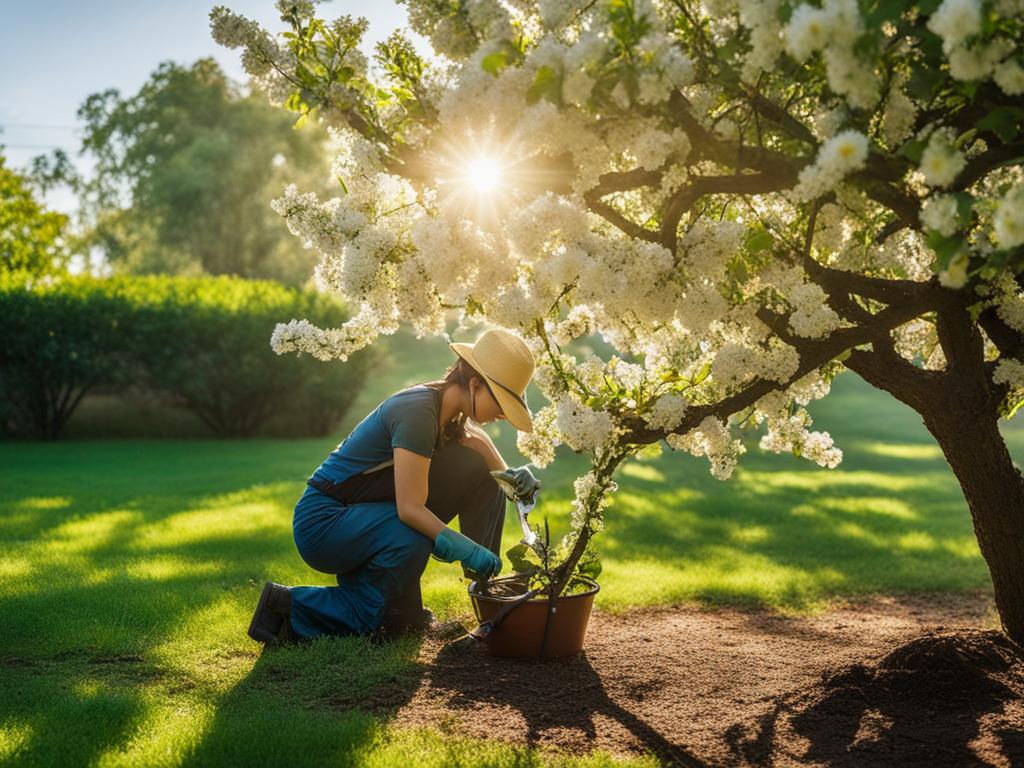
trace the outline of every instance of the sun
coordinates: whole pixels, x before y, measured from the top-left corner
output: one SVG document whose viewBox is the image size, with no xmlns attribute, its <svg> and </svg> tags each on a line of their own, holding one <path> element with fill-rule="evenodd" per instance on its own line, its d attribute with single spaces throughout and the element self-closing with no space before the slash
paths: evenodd
<svg viewBox="0 0 1024 768">
<path fill-rule="evenodd" d="M 457 217 L 471 220 L 484 227 L 499 226 L 518 198 L 516 167 L 512 160 L 514 156 L 505 144 L 486 137 L 467 136 L 460 142 L 452 140 L 445 142 L 439 149 L 434 175 L 441 205 Z"/>
<path fill-rule="evenodd" d="M 469 185 L 478 192 L 485 193 L 494 192 L 502 183 L 502 168 L 494 157 L 480 155 L 470 158 L 467 162 L 464 175 Z"/>
<path fill-rule="evenodd" d="M 522 202 L 549 191 L 567 189 L 566 180 L 572 177 L 561 164 L 550 158 L 542 158 L 538 151 L 526 146 L 517 134 L 499 135 L 492 131 L 463 133 L 453 132 L 431 147 L 427 161 L 424 165 L 425 176 L 435 179 L 436 201 L 445 215 L 473 223 L 488 230 L 498 231 Z"/>
</svg>

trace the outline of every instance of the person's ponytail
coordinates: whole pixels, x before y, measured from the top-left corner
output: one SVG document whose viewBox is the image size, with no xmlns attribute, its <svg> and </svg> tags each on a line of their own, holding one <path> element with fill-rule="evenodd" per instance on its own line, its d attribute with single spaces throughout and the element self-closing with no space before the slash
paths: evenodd
<svg viewBox="0 0 1024 768">
<path fill-rule="evenodd" d="M 450 386 L 457 386 L 461 388 L 468 388 L 470 379 L 474 377 L 484 379 L 471 365 L 462 358 L 458 358 L 447 371 L 443 379 L 424 383 L 424 385 L 443 392 Z M 451 442 L 460 442 L 466 438 L 465 424 L 466 414 L 459 413 L 456 417 L 442 426 L 442 444 L 445 445 Z"/>
</svg>

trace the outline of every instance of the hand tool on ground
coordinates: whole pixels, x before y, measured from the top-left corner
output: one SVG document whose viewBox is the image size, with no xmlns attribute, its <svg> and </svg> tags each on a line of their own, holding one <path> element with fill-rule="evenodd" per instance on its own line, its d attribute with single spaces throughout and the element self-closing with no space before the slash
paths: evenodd
<svg viewBox="0 0 1024 768">
<path fill-rule="evenodd" d="M 512 610 L 535 596 L 539 593 L 540 589 L 532 589 L 501 607 L 495 615 L 481 623 L 479 626 L 469 632 L 468 636 L 476 640 L 481 641 L 485 639 L 491 632 L 498 628 L 507 616 Z"/>
</svg>

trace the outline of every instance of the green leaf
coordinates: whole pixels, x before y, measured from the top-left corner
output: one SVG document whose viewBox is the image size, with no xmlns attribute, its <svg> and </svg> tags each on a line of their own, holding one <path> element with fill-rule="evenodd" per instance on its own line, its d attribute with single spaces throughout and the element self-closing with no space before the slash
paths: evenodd
<svg viewBox="0 0 1024 768">
<path fill-rule="evenodd" d="M 986 303 L 981 301 L 972 304 L 967 307 L 968 314 L 973 322 L 977 322 L 980 315 L 986 308 Z"/>
<path fill-rule="evenodd" d="M 545 65 L 539 68 L 533 82 L 527 92 L 526 97 L 526 101 L 531 105 L 537 103 L 540 99 L 550 95 L 558 86 L 558 79 L 557 74 L 552 67 Z"/>
<path fill-rule="evenodd" d="M 958 192 L 954 194 L 957 204 L 958 227 L 962 228 L 968 224 L 970 220 L 970 215 L 975 199 L 972 195 L 966 192 Z"/>
<path fill-rule="evenodd" d="M 1004 415 L 1007 420 L 1012 419 L 1020 408 L 1024 404 L 1024 400 L 1020 400 L 1014 404 L 1010 405 L 1006 410 Z"/>
<path fill-rule="evenodd" d="M 540 562 L 536 559 L 536 555 L 530 547 L 523 542 L 512 547 L 506 551 L 506 556 L 515 573 L 533 573 L 540 569 Z"/>
<path fill-rule="evenodd" d="M 769 249 L 774 245 L 774 239 L 770 233 L 766 230 L 761 228 L 750 230 L 746 240 L 746 247 L 749 252 L 756 253 Z"/>
<path fill-rule="evenodd" d="M 499 51 L 486 56 L 482 61 L 482 68 L 491 75 L 496 76 L 506 67 L 510 64 L 507 51 Z"/>
<path fill-rule="evenodd" d="M 348 195 L 348 190 L 346 185 L 341 175 L 337 175 L 336 178 L 344 193 Z"/>
<path fill-rule="evenodd" d="M 599 559 L 595 558 L 587 562 L 579 564 L 577 570 L 580 575 L 596 580 L 602 571 L 603 567 Z"/>
<path fill-rule="evenodd" d="M 733 279 L 740 283 L 746 282 L 749 278 L 749 271 L 747 265 L 742 258 L 735 258 L 730 261 L 728 266 L 729 272 Z"/>
<path fill-rule="evenodd" d="M 937 85 L 942 81 L 942 73 L 936 68 L 922 66 L 914 68 L 906 87 L 907 94 L 918 100 L 926 103 L 930 101 Z"/>
<path fill-rule="evenodd" d="M 946 268 L 951 260 L 963 247 L 965 243 L 965 237 L 959 233 L 950 237 L 946 237 L 934 230 L 929 230 L 926 239 L 926 244 L 938 255 L 936 266 L 938 270 L 942 270 Z"/>
<path fill-rule="evenodd" d="M 1024 107 L 1001 106 L 990 110 L 975 126 L 980 131 L 989 131 L 996 134 L 1003 142 L 1009 143 L 1015 140 L 1020 133 L 1020 127 L 1024 119 Z"/>
<path fill-rule="evenodd" d="M 903 156 L 915 164 L 920 164 L 923 153 L 928 143 L 923 140 L 913 140 L 905 143 L 899 149 L 896 154 Z"/>
<path fill-rule="evenodd" d="M 646 445 L 637 452 L 636 457 L 639 460 L 650 460 L 658 458 L 663 452 L 663 450 L 660 442 L 659 442 Z"/>
</svg>

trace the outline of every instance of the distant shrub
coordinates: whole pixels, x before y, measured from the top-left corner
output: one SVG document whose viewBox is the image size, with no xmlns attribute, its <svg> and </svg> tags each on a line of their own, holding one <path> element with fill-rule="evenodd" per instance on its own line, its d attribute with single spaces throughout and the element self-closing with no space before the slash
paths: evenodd
<svg viewBox="0 0 1024 768">
<path fill-rule="evenodd" d="M 73 279 L 33 281 L 8 274 L 0 277 L 0 327 L 4 330 L 0 347 L 0 428 L 7 433 L 27 434 L 51 440 L 56 438 L 85 394 L 97 386 L 122 386 L 131 380 L 133 372 L 131 353 L 131 308 L 113 284 L 105 281 Z"/>
<path fill-rule="evenodd" d="M 345 363 L 326 363 L 307 357 L 275 355 L 268 344 L 275 323 L 303 317 L 323 326 L 339 325 L 347 319 L 346 309 L 336 301 L 313 291 L 300 292 L 271 281 L 254 281 L 228 277 L 125 276 L 107 279 L 76 277 L 43 286 L 6 285 L 0 292 L 0 325 L 13 327 L 17 342 L 1 354 L 3 395 L 13 426 L 53 440 L 83 395 L 93 387 L 122 387 L 130 383 L 154 391 L 171 404 L 191 409 L 218 436 L 248 436 L 278 413 L 295 422 L 295 435 L 324 435 L 334 428 L 363 386 L 372 354 L 358 354 Z M 70 397 L 54 397 L 50 392 L 58 382 L 58 392 L 73 391 Z"/>
</svg>

